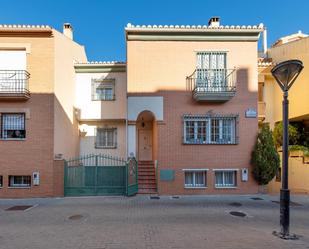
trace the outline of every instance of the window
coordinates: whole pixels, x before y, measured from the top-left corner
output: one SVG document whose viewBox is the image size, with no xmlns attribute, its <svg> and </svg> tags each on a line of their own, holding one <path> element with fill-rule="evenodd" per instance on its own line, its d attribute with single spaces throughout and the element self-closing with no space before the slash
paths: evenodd
<svg viewBox="0 0 309 249">
<path fill-rule="evenodd" d="M 223 188 L 236 187 L 236 181 L 237 171 L 235 170 L 230 170 L 226 171 L 222 170 L 223 171 L 219 170 L 221 171 L 215 171 L 215 187 L 219 188 Z"/>
<path fill-rule="evenodd" d="M 92 85 L 92 100 L 97 100 L 104 101 L 113 100 L 115 99 L 115 95 L 114 91 L 115 87 L 115 80 L 113 79 L 105 79 L 103 80 L 93 80 Z"/>
<path fill-rule="evenodd" d="M 217 117 L 197 116 L 184 116 L 184 143 L 189 144 L 236 144 L 236 116 Z"/>
<path fill-rule="evenodd" d="M 117 146 L 117 129 L 115 128 L 97 128 L 96 132 L 96 136 L 95 147 L 98 148 L 116 148 Z"/>
<path fill-rule="evenodd" d="M 227 83 L 226 80 L 226 52 L 197 52 L 197 66 L 196 70 L 197 76 L 197 87 L 204 88 L 220 89 L 221 87 L 225 87 Z"/>
<path fill-rule="evenodd" d="M 0 188 L 3 187 L 3 176 L 0 175 Z"/>
<path fill-rule="evenodd" d="M 189 171 L 185 171 L 185 187 L 189 188 L 193 188 L 206 187 L 206 179 L 207 171 L 203 170 L 204 171 L 198 170 L 200 171 L 187 170 Z"/>
<path fill-rule="evenodd" d="M 23 113 L 18 113 L 14 114 L 1 114 L 1 139 L 24 139 L 26 134 L 25 129 L 25 114 Z"/>
<path fill-rule="evenodd" d="M 31 185 L 31 176 L 9 176 L 9 187 L 30 187 Z"/>
</svg>

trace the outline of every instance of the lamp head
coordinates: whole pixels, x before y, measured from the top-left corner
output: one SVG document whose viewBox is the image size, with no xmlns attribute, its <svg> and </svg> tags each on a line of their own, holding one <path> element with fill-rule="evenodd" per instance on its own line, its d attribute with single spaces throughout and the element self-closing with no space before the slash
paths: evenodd
<svg viewBox="0 0 309 249">
<path fill-rule="evenodd" d="M 289 60 L 280 63 L 275 66 L 271 71 L 272 74 L 283 91 L 288 91 L 304 67 L 302 61 L 298 60 Z"/>
</svg>

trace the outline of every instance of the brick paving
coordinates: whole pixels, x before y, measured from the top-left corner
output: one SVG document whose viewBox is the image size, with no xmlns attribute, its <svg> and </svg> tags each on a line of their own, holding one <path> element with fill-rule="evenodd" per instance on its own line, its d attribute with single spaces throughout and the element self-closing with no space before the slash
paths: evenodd
<svg viewBox="0 0 309 249">
<path fill-rule="evenodd" d="M 181 196 L 178 200 L 164 195 L 158 200 L 154 199 L 150 200 L 148 196 L 124 197 L 57 198 L 13 200 L 0 199 L 0 249 L 43 249 L 55 248 L 78 249 L 128 249 L 135 248 L 156 249 L 160 248 L 175 249 L 219 248 L 236 249 L 261 248 L 265 249 L 272 248 L 304 249 L 309 248 L 309 196 L 293 196 L 294 204 L 291 208 L 291 231 L 302 236 L 298 241 L 284 241 L 273 236 L 271 231 L 278 230 L 279 216 L 279 205 L 271 200 L 278 200 L 278 196 L 258 195 L 260 196 Z M 15 205 L 38 205 L 25 211 L 4 211 L 8 208 Z M 240 211 L 248 214 L 245 218 L 230 216 L 229 211 Z M 264 200 L 252 200 L 251 197 L 259 197 Z"/>
</svg>

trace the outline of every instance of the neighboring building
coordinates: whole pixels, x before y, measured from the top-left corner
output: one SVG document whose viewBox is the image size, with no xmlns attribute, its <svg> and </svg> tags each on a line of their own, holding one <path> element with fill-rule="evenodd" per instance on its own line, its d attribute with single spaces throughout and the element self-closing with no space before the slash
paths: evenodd
<svg viewBox="0 0 309 249">
<path fill-rule="evenodd" d="M 257 109 L 258 105 L 258 42 L 260 34 L 264 29 L 263 25 L 255 26 L 221 26 L 218 18 L 211 18 L 207 26 L 134 26 L 129 23 L 125 29 L 127 62 L 87 62 L 84 48 L 72 41 L 72 28 L 67 23 L 64 28 L 64 35 L 49 27 L 20 27 L 0 28 L 0 66 L 4 75 L 0 80 L 4 80 L 0 105 L 2 121 L 0 148 L 4 155 L 0 159 L 0 174 L 3 180 L 0 197 L 56 196 L 63 194 L 63 161 L 54 159 L 74 158 L 69 179 L 72 192 L 81 194 L 94 193 L 114 193 L 112 189 L 104 190 L 101 185 L 98 192 L 95 184 L 104 182 L 94 166 L 79 172 L 79 167 L 86 167 L 83 160 L 89 155 L 104 154 L 123 162 L 122 158 L 135 157 L 138 161 L 138 193 L 178 194 L 211 194 L 256 193 L 259 187 L 252 177 L 251 155 L 258 129 Z M 32 175 L 39 171 L 40 183 L 37 187 Z M 23 79 L 10 80 L 20 74 L 10 74 L 10 69 L 22 74 Z M 13 93 L 5 90 L 8 86 L 15 87 Z M 134 168 L 124 174 L 132 175 L 136 172 Z M 113 183 L 113 179 L 106 177 L 108 182 Z M 96 160 L 96 166 L 98 156 L 89 156 Z M 20 91 L 19 83 L 25 84 Z M 75 172 L 79 178 L 74 182 Z"/>
<path fill-rule="evenodd" d="M 84 47 L 72 41 L 72 27 L 68 24 L 64 24 L 64 35 L 48 26 L 0 25 L 0 116 L 1 120 L 0 145 L 0 175 L 1 182 L 0 197 L 23 197 L 58 196 L 63 194 L 63 162 L 56 160 L 77 155 L 79 151 L 77 122 L 73 114 L 73 106 L 75 99 L 75 81 L 74 62 L 87 62 Z"/>
<path fill-rule="evenodd" d="M 260 121 L 268 123 L 272 129 L 276 123 L 282 121 L 282 103 L 283 95 L 282 91 L 271 74 L 270 69 L 276 64 L 283 61 L 293 59 L 298 59 L 302 61 L 304 66 L 303 70 L 289 91 L 289 118 L 290 122 L 299 127 L 302 131 L 304 137 L 309 144 L 309 101 L 308 97 L 309 87 L 308 81 L 309 77 L 309 36 L 298 31 L 298 33 L 281 38 L 272 45 L 267 51 L 268 57 L 260 61 L 259 66 L 259 106 L 263 105 L 264 109 L 260 109 L 259 112 Z M 306 183 L 308 181 L 307 172 L 303 171 L 307 166 L 302 167 L 298 166 L 300 162 L 305 164 L 307 162 L 300 157 L 298 163 L 296 159 L 290 158 L 290 172 L 289 176 L 290 180 L 290 187 L 292 191 L 303 192 L 309 192 L 309 189 Z M 279 192 L 281 183 L 274 179 L 270 186 L 270 190 L 273 192 Z M 301 181 L 305 184 L 300 185 Z M 277 176 L 277 180 L 281 178 Z"/>
</svg>

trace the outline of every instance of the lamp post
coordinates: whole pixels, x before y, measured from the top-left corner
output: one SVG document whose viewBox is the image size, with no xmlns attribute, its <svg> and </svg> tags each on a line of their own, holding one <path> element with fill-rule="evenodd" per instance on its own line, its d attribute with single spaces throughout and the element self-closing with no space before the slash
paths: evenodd
<svg viewBox="0 0 309 249">
<path fill-rule="evenodd" d="M 282 169 L 283 167 L 282 187 L 280 191 L 280 233 L 276 233 L 280 238 L 287 239 L 292 239 L 296 236 L 290 236 L 289 232 L 290 214 L 290 191 L 288 187 L 288 141 L 289 143 L 288 130 L 289 121 L 288 112 L 288 107 L 289 103 L 288 98 L 288 92 L 302 70 L 303 69 L 303 65 L 302 61 L 298 60 L 289 60 L 280 63 L 274 67 L 271 71 L 272 74 L 276 80 L 283 92 L 283 100 L 282 104 L 283 108 L 283 135 L 282 158 Z"/>
</svg>

